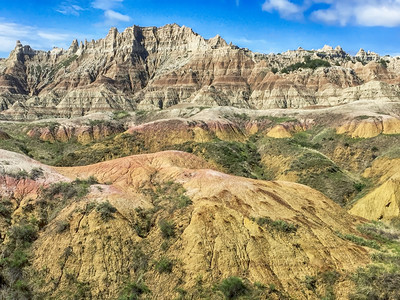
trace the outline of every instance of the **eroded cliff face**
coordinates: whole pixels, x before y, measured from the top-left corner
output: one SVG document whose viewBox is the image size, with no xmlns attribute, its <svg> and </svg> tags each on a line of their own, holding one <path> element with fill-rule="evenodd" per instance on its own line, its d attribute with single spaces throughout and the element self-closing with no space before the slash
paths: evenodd
<svg viewBox="0 0 400 300">
<path fill-rule="evenodd" d="M 113 27 L 104 39 L 81 43 L 75 40 L 67 51 L 56 48 L 48 52 L 36 51 L 18 42 L 8 59 L 0 61 L 0 109 L 2 118 L 41 118 L 49 116 L 78 116 L 99 111 L 144 109 L 149 110 L 164 108 L 180 103 L 190 103 L 207 106 L 231 106 L 262 109 L 271 108 L 295 108 L 319 105 L 335 105 L 360 100 L 386 100 L 397 101 L 400 92 L 398 87 L 400 62 L 395 58 L 369 54 L 361 51 L 354 57 L 347 54 L 339 47 L 335 49 L 328 47 L 314 51 L 300 49 L 279 54 L 259 54 L 227 44 L 220 36 L 207 40 L 195 33 L 189 28 L 174 24 L 161 27 L 130 27 L 120 33 Z M 299 66 L 289 69 L 296 63 L 306 63 L 320 58 L 325 64 L 315 69 Z"/>
</svg>

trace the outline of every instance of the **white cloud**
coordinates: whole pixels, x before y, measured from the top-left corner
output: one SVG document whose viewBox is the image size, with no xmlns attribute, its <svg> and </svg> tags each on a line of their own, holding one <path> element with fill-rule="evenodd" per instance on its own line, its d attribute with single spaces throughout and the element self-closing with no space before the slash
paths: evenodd
<svg viewBox="0 0 400 300">
<path fill-rule="evenodd" d="M 62 14 L 66 15 L 70 15 L 79 16 L 81 11 L 82 11 L 86 10 L 77 5 L 73 5 L 69 6 L 65 5 L 61 5 L 56 11 Z"/>
<path fill-rule="evenodd" d="M 91 4 L 93 8 L 103 10 L 105 18 L 106 18 L 105 23 L 109 25 L 113 25 L 117 22 L 128 22 L 132 19 L 130 17 L 114 10 L 114 8 L 120 6 L 122 7 L 122 4 L 123 0 L 96 0 L 91 3 Z"/>
<path fill-rule="evenodd" d="M 53 41 L 64 41 L 72 37 L 68 34 L 54 33 L 39 31 L 38 30 L 37 35 L 40 37 L 46 40 Z"/>
<path fill-rule="evenodd" d="M 302 7 L 291 2 L 287 0 L 268 0 L 263 4 L 262 8 L 264 11 L 271 12 L 276 11 L 285 19 L 294 17 L 297 18 L 303 15 L 303 9 Z"/>
<path fill-rule="evenodd" d="M 34 27 L 28 26 L 20 26 L 19 24 L 8 22 L 1 22 L 3 20 L 0 20 L 0 34 L 2 36 L 13 36 L 28 37 L 33 29 L 34 29 Z"/>
<path fill-rule="evenodd" d="M 108 21 L 116 21 L 129 22 L 131 18 L 127 15 L 124 15 L 115 11 L 111 10 L 106 10 L 104 14 Z"/>
<path fill-rule="evenodd" d="M 287 19 L 292 18 L 303 18 L 305 12 L 310 12 L 310 18 L 314 21 L 324 23 L 344 26 L 349 24 L 363 26 L 376 26 L 393 27 L 400 26 L 400 0 L 305 0 L 301 3 L 297 4 L 292 0 L 266 0 L 262 7 L 263 11 L 272 12 L 277 11 L 282 17 Z M 322 3 L 326 4 L 326 8 L 313 10 L 315 4 L 320 4 Z"/>
</svg>

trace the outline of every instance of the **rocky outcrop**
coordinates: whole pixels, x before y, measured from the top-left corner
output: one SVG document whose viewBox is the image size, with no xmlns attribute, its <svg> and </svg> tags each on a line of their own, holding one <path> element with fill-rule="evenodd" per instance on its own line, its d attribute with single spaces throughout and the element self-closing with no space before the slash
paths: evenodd
<svg viewBox="0 0 400 300">
<path fill-rule="evenodd" d="M 386 116 L 377 117 L 371 116 L 360 116 L 346 123 L 341 126 L 336 130 L 338 134 L 346 134 L 354 138 L 369 138 L 377 136 L 380 134 L 400 134 L 400 119 L 394 117 Z"/>
<path fill-rule="evenodd" d="M 364 176 L 377 181 L 377 186 L 370 193 L 358 200 L 355 204 L 349 211 L 352 214 L 372 220 L 376 220 L 388 222 L 394 221 L 397 222 L 400 216 L 400 159 L 393 159 L 382 157 L 373 163 L 372 167 L 368 169 L 364 172 Z"/>
<path fill-rule="evenodd" d="M 387 56 L 382 61 L 377 54 L 361 51 L 353 58 L 339 46 L 334 49 L 328 45 L 318 50 L 307 51 L 301 48 L 280 54 L 258 54 L 226 43 L 220 36 L 207 40 L 195 33 L 189 28 L 174 24 L 161 27 L 130 27 L 120 33 L 113 27 L 104 39 L 83 42 L 73 41 L 68 50 L 56 48 L 47 52 L 35 50 L 18 42 L 15 48 L 7 59 L 0 61 L 0 118 L 18 118 L 33 119 L 55 116 L 73 117 L 101 111 L 143 109 L 147 110 L 162 109 L 180 103 L 191 103 L 208 106 L 222 106 L 226 105 L 249 108 L 296 108 L 317 105 L 335 105 L 364 99 L 397 101 L 400 94 L 398 89 L 400 64 L 396 59 Z M 330 63 L 331 67 L 311 69 L 299 67 L 289 72 L 284 71 L 287 66 L 318 59 Z"/>
<path fill-rule="evenodd" d="M 295 133 L 308 130 L 309 129 L 314 125 L 314 121 L 312 120 L 299 120 L 301 121 L 289 122 L 284 122 L 280 124 L 276 125 L 269 130 L 267 134 L 268 137 L 279 138 L 288 138 L 292 137 Z"/>
<path fill-rule="evenodd" d="M 73 139 L 77 140 L 80 144 L 86 144 L 90 142 L 95 141 L 101 140 L 109 136 L 124 132 L 125 130 L 124 126 L 120 124 L 116 124 L 109 122 L 103 121 L 105 122 L 99 121 L 97 122 L 93 121 L 92 124 L 73 125 L 69 125 L 55 124 L 47 126 L 34 127 L 28 130 L 26 134 L 31 138 L 35 138 L 39 139 L 43 141 L 53 142 L 57 141 L 62 142 L 67 142 Z"/>
</svg>

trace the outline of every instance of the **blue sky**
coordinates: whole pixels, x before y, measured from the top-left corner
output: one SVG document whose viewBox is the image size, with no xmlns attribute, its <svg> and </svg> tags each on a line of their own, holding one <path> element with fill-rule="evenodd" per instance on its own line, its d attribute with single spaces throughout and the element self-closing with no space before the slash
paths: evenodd
<svg viewBox="0 0 400 300">
<path fill-rule="evenodd" d="M 383 55 L 387 54 L 396 55 L 400 54 L 400 0 L 204 0 L 200 1 L 156 0 L 18 0 L 9 1 L 3 0 L 0 9 L 0 57 L 6 57 L 13 48 L 17 39 L 23 43 L 31 45 L 34 49 L 49 50 L 55 46 L 67 48 L 75 37 L 79 40 L 104 38 L 110 27 L 115 26 L 121 31 L 132 25 L 149 26 L 162 26 L 169 23 L 175 23 L 190 27 L 207 39 L 219 34 L 228 42 L 262 53 L 280 52 L 301 47 L 308 49 L 320 49 L 326 44 L 333 46 L 341 45 L 345 51 L 355 54 L 361 48 L 377 52 Z"/>
</svg>

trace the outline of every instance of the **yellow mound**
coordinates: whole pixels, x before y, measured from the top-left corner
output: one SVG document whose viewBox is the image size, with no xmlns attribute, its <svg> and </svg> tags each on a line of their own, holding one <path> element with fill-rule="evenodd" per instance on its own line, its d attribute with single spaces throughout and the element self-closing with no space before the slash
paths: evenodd
<svg viewBox="0 0 400 300">
<path fill-rule="evenodd" d="M 74 203 L 64 209 L 42 234 L 35 244 L 33 265 L 39 270 L 46 266 L 43 291 L 59 298 L 67 291 L 71 275 L 80 282 L 89 282 L 93 297 L 115 298 L 126 279 L 140 276 L 132 267 L 137 261 L 132 251 L 140 248 L 154 261 L 165 255 L 174 260 L 175 265 L 171 275 L 159 275 L 151 265 L 143 276 L 155 299 L 174 299 L 176 286 L 189 290 L 195 286 L 200 275 L 206 283 L 217 282 L 232 275 L 244 276 L 253 282 L 272 283 L 299 299 L 315 299 L 315 295 L 306 289 L 302 283 L 305 277 L 333 269 L 346 273 L 352 272 L 358 267 L 369 262 L 368 250 L 339 238 L 334 232 L 356 233 L 354 228 L 360 220 L 352 216 L 321 193 L 305 186 L 287 182 L 267 182 L 232 176 L 208 169 L 204 161 L 190 154 L 174 151 L 160 153 L 127 157 L 83 167 L 57 168 L 60 173 L 70 178 L 95 176 L 102 182 L 108 182 L 112 185 L 91 193 L 88 200 Z M 192 204 L 183 209 L 172 211 L 167 208 L 165 201 L 152 216 L 153 224 L 147 237 L 139 237 L 134 225 L 139 220 L 135 208 L 152 209 L 156 204 L 148 190 L 165 182 L 176 182 L 183 186 Z M 103 222 L 96 211 L 87 211 L 87 201 L 100 201 L 109 201 L 118 211 L 110 221 Z M 175 221 L 178 237 L 168 241 L 168 251 L 162 248 L 163 241 L 157 223 L 165 218 Z M 282 220 L 297 227 L 297 231 L 291 233 L 258 226 L 255 220 L 261 217 Z M 66 219 L 70 225 L 68 232 L 60 234 L 57 230 L 57 224 Z M 335 294 L 346 298 L 347 289 L 338 287 Z M 54 288 L 50 283 L 56 277 L 59 284 Z"/>
</svg>

